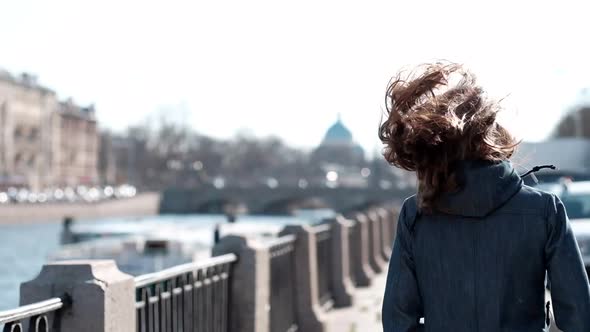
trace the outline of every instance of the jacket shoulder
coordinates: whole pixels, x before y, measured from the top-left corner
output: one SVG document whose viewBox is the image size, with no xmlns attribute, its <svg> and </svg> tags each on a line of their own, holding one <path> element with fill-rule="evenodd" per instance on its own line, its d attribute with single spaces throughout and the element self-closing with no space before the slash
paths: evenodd
<svg viewBox="0 0 590 332">
<path fill-rule="evenodd" d="M 532 187 L 523 184 L 521 190 L 501 209 L 505 212 L 522 213 L 536 215 L 547 215 L 547 209 L 550 203 L 557 198 L 554 194 Z"/>
<path fill-rule="evenodd" d="M 407 229 L 412 230 L 414 226 L 416 220 L 419 214 L 418 202 L 416 193 L 404 200 L 400 214 L 400 222 L 404 223 Z"/>
</svg>

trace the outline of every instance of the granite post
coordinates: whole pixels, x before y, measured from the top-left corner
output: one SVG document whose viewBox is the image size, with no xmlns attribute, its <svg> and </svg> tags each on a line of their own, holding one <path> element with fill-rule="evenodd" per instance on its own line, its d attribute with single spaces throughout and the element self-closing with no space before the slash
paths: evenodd
<svg viewBox="0 0 590 332">
<path fill-rule="evenodd" d="M 61 309 L 61 331 L 110 332 L 127 332 L 136 330 L 135 287 L 134 278 L 118 270 L 114 260 L 75 260 L 71 261 L 61 261 L 45 264 L 36 279 L 20 284 L 20 305 L 26 305 L 56 297 L 66 298 L 66 305 Z"/>
<path fill-rule="evenodd" d="M 319 295 L 316 236 L 312 226 L 308 225 L 289 225 L 284 228 L 280 235 L 292 234 L 296 236 L 295 245 L 295 263 L 296 267 L 295 280 L 297 292 L 296 301 L 299 330 L 307 332 L 322 332 L 326 330 L 324 313 L 319 302 Z"/>
<path fill-rule="evenodd" d="M 366 214 L 368 219 L 369 231 L 369 261 L 372 268 L 376 273 L 381 273 L 385 267 L 386 263 L 382 255 L 382 242 L 381 233 L 382 231 L 380 225 L 379 216 L 375 210 L 372 208 L 368 210 L 367 209 Z"/>
<path fill-rule="evenodd" d="M 230 288 L 231 300 L 229 323 L 229 332 L 270 332 L 270 256 L 268 247 L 253 239 L 235 235 L 222 237 L 212 250 L 213 257 L 229 253 L 235 253 L 239 258 L 232 268 L 232 280 Z"/>
<path fill-rule="evenodd" d="M 355 212 L 348 215 L 349 218 L 353 220 L 355 224 L 352 231 L 354 232 L 352 247 L 352 267 L 354 275 L 354 279 L 357 287 L 367 287 L 371 285 L 371 281 L 375 274 L 370 264 L 369 254 L 369 237 L 368 220 L 366 216 L 359 212 Z"/>
<path fill-rule="evenodd" d="M 331 281 L 335 307 L 344 307 L 351 306 L 353 302 L 353 298 L 354 286 L 351 279 L 350 252 L 349 234 L 351 231 L 354 223 L 346 219 L 343 216 L 339 215 L 329 221 L 332 226 L 331 230 L 332 234 L 332 256 L 333 260 L 332 277 Z"/>
</svg>

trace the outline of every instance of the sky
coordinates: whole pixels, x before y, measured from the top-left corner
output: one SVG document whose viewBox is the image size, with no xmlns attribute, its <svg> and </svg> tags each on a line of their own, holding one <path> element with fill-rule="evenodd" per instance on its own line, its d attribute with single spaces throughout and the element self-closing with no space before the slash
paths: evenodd
<svg viewBox="0 0 590 332">
<path fill-rule="evenodd" d="M 581 88 L 590 86 L 590 49 L 588 45 L 587 6 L 583 1 L 492 1 L 483 4 L 472 1 L 400 1 L 264 0 L 168 1 L 4 0 L 0 4 L 0 67 L 16 74 L 25 71 L 38 75 L 40 82 L 56 91 L 61 98 L 71 97 L 81 105 L 95 103 L 100 127 L 120 131 L 131 125 L 163 117 L 189 125 L 200 133 L 226 139 L 239 131 L 248 131 L 259 136 L 276 135 L 297 147 L 312 147 L 319 144 L 326 130 L 340 115 L 358 142 L 369 152 L 379 149 L 377 130 L 383 110 L 384 92 L 388 81 L 400 68 L 440 59 L 462 63 L 475 72 L 492 97 L 504 98 L 503 123 L 524 140 L 543 140 L 566 110 L 579 101 Z"/>
</svg>

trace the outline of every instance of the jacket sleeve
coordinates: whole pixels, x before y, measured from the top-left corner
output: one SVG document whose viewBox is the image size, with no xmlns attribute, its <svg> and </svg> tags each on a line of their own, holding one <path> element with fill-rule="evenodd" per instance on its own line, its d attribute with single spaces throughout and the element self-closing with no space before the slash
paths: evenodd
<svg viewBox="0 0 590 332">
<path fill-rule="evenodd" d="M 400 214 L 397 226 L 397 231 L 389 266 L 382 310 L 382 322 L 384 332 L 416 332 L 423 331 L 424 326 L 419 323 L 420 318 L 423 317 L 423 308 L 415 273 L 415 269 L 412 251 L 411 235 L 406 220 L 408 217 L 408 201 L 406 201 Z"/>
<path fill-rule="evenodd" d="M 548 208 L 548 216 L 547 220 L 548 234 L 545 250 L 548 277 L 550 282 L 550 289 L 556 323 L 558 328 L 564 331 L 590 331 L 590 289 L 582 258 L 574 235 L 570 226 L 564 205 L 559 198 L 553 196 L 549 199 Z"/>
</svg>

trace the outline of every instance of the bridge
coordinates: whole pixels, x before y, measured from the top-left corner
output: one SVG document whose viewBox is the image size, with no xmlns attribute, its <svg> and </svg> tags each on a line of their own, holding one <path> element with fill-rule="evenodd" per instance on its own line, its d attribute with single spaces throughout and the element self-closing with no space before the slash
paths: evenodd
<svg viewBox="0 0 590 332">
<path fill-rule="evenodd" d="M 411 189 L 401 190 L 397 189 L 385 189 L 377 187 L 360 188 L 348 187 L 333 188 L 327 187 L 311 187 L 307 188 L 291 187 L 281 187 L 271 188 L 267 186 L 261 186 L 252 188 L 236 187 L 221 188 L 207 187 L 196 189 L 169 189 L 164 191 L 161 198 L 159 212 L 167 214 L 206 213 L 225 213 L 228 208 L 242 207 L 248 212 L 254 214 L 290 214 L 294 209 L 309 208 L 330 208 L 336 211 L 344 212 L 372 205 L 378 205 L 393 201 L 400 201 L 413 194 L 415 190 Z"/>
</svg>

